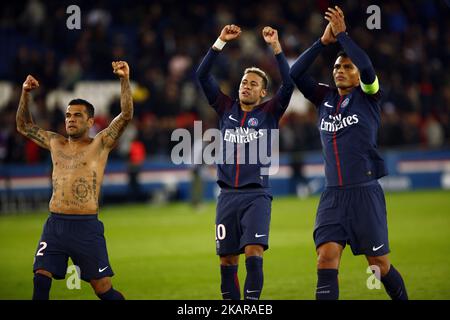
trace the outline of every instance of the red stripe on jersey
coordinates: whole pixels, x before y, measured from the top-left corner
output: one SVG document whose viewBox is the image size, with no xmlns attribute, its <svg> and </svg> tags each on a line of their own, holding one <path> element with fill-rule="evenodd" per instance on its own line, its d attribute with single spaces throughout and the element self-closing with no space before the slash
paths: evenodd
<svg viewBox="0 0 450 320">
<path fill-rule="evenodd" d="M 236 170 L 235 183 L 235 187 L 238 187 L 239 181 L 239 165 L 238 161 L 239 157 L 239 144 L 237 144 L 236 155 Z M 240 125 L 242 127 L 245 121 L 247 114 L 246 110 L 245 112 Z M 245 148 L 244 149 L 245 151 Z"/>
<path fill-rule="evenodd" d="M 338 177 L 339 182 L 339 186 L 342 186 L 343 184 L 342 178 L 341 167 L 340 163 L 339 154 L 337 146 L 337 140 L 336 138 L 337 132 L 334 132 L 333 135 L 333 146 L 336 162 Z M 335 114 L 334 115 L 336 116 L 338 114 L 343 97 L 344 96 L 340 96 L 340 97 Z"/>
</svg>

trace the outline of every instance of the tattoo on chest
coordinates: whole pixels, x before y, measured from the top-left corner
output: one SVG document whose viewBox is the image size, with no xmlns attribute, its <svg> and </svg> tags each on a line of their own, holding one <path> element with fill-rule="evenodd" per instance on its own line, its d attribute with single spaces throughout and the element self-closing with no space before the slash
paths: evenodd
<svg viewBox="0 0 450 320">
<path fill-rule="evenodd" d="M 87 164 L 87 162 L 73 162 L 69 164 L 59 162 L 55 162 L 55 166 L 59 168 L 70 170 L 72 170 L 82 168 L 86 166 Z"/>
<path fill-rule="evenodd" d="M 64 153 L 60 150 L 59 150 L 55 153 L 56 157 L 55 166 L 62 169 L 70 170 L 79 169 L 87 166 L 87 162 L 82 160 L 85 156 L 85 152 L 80 152 L 74 155 L 68 155 Z"/>
<path fill-rule="evenodd" d="M 91 187 L 87 180 L 82 177 L 75 180 L 72 185 L 72 194 L 74 198 L 78 201 L 82 203 L 85 203 L 89 201 L 92 197 L 93 192 Z"/>
<path fill-rule="evenodd" d="M 78 161 L 85 157 L 86 152 L 82 151 L 77 153 L 73 155 L 68 155 L 61 151 L 61 150 L 57 150 L 59 151 L 56 151 L 56 156 L 61 158 L 61 159 L 69 161 L 78 160 Z"/>
</svg>

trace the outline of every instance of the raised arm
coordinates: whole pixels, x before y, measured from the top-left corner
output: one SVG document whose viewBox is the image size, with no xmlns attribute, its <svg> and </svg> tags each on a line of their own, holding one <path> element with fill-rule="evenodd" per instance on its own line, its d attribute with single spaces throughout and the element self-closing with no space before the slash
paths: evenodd
<svg viewBox="0 0 450 320">
<path fill-rule="evenodd" d="M 25 136 L 29 138 L 40 146 L 50 150 L 50 140 L 58 135 L 56 133 L 44 130 L 38 126 L 34 123 L 32 117 L 29 107 L 30 92 L 35 89 L 39 87 L 38 81 L 32 76 L 28 75 L 23 85 L 21 97 L 19 102 L 19 106 L 16 115 L 16 125 L 18 132 Z"/>
<path fill-rule="evenodd" d="M 263 29 L 262 34 L 265 41 L 267 43 L 271 46 L 277 61 L 280 73 L 282 80 L 281 86 L 277 92 L 277 94 L 280 104 L 284 110 L 288 105 L 294 89 L 294 84 L 289 74 L 289 66 L 282 50 L 281 45 L 279 41 L 278 34 L 277 30 L 268 26 Z"/>
<path fill-rule="evenodd" d="M 316 41 L 313 45 L 300 55 L 298 59 L 294 63 L 291 68 L 290 73 L 291 76 L 298 88 L 303 94 L 307 98 L 311 100 L 315 104 L 319 103 L 320 97 L 314 100 L 314 96 L 318 91 L 319 83 L 306 73 L 308 69 L 312 64 L 321 52 L 326 45 L 333 43 L 337 41 L 333 35 L 331 31 L 331 26 L 332 25 L 328 24 L 321 38 Z"/>
<path fill-rule="evenodd" d="M 120 103 L 121 107 L 121 113 L 115 117 L 108 127 L 98 134 L 101 136 L 102 140 L 104 146 L 110 149 L 115 145 L 118 140 L 128 124 L 132 120 L 133 114 L 133 105 L 132 94 L 130 85 L 129 76 L 130 72 L 128 64 L 124 61 L 120 61 L 116 62 L 112 62 L 113 72 L 119 76 L 121 85 L 121 99 Z"/>
<path fill-rule="evenodd" d="M 325 14 L 325 18 L 330 22 L 332 30 L 343 49 L 352 61 L 358 68 L 360 72 L 360 81 L 362 90 L 368 94 L 374 94 L 378 92 L 379 86 L 377 77 L 369 56 L 350 38 L 346 32 L 346 27 L 344 18 L 344 14 L 338 6 L 334 8 L 328 8 L 328 10 Z"/>
<path fill-rule="evenodd" d="M 220 88 L 217 82 L 211 74 L 210 72 L 213 64 L 222 49 L 227 42 L 232 40 L 238 38 L 241 33 L 240 27 L 233 25 L 226 25 L 222 30 L 220 36 L 214 44 L 209 50 L 207 54 L 203 59 L 196 71 L 196 74 L 200 84 L 207 98 L 210 105 L 213 105 L 216 101 L 220 91 Z"/>
</svg>

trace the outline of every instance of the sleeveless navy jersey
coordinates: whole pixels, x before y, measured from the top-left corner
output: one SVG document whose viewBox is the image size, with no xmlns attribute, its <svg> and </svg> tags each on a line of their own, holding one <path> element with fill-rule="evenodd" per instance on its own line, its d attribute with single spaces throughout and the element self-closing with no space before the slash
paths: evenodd
<svg viewBox="0 0 450 320">
<path fill-rule="evenodd" d="M 317 125 L 320 132 L 323 154 L 325 162 L 325 173 L 327 186 L 342 186 L 366 182 L 387 175 L 387 171 L 383 160 L 377 150 L 377 136 L 380 123 L 380 108 L 379 101 L 381 92 L 371 95 L 364 93 L 359 85 L 346 95 L 340 96 L 337 89 L 323 84 L 318 84 L 312 96 L 307 98 L 316 105 L 318 113 L 318 121 Z"/>
</svg>

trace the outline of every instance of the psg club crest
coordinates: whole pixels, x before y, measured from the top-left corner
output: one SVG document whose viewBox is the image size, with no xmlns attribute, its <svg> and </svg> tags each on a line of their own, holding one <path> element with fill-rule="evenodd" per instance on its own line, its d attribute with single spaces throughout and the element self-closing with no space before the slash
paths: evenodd
<svg viewBox="0 0 450 320">
<path fill-rule="evenodd" d="M 345 108 L 348 104 L 350 99 L 348 97 L 342 102 L 340 107 L 343 108 Z"/>
<path fill-rule="evenodd" d="M 248 121 L 248 127 L 256 127 L 258 124 L 258 119 L 256 118 L 250 118 Z"/>
</svg>

